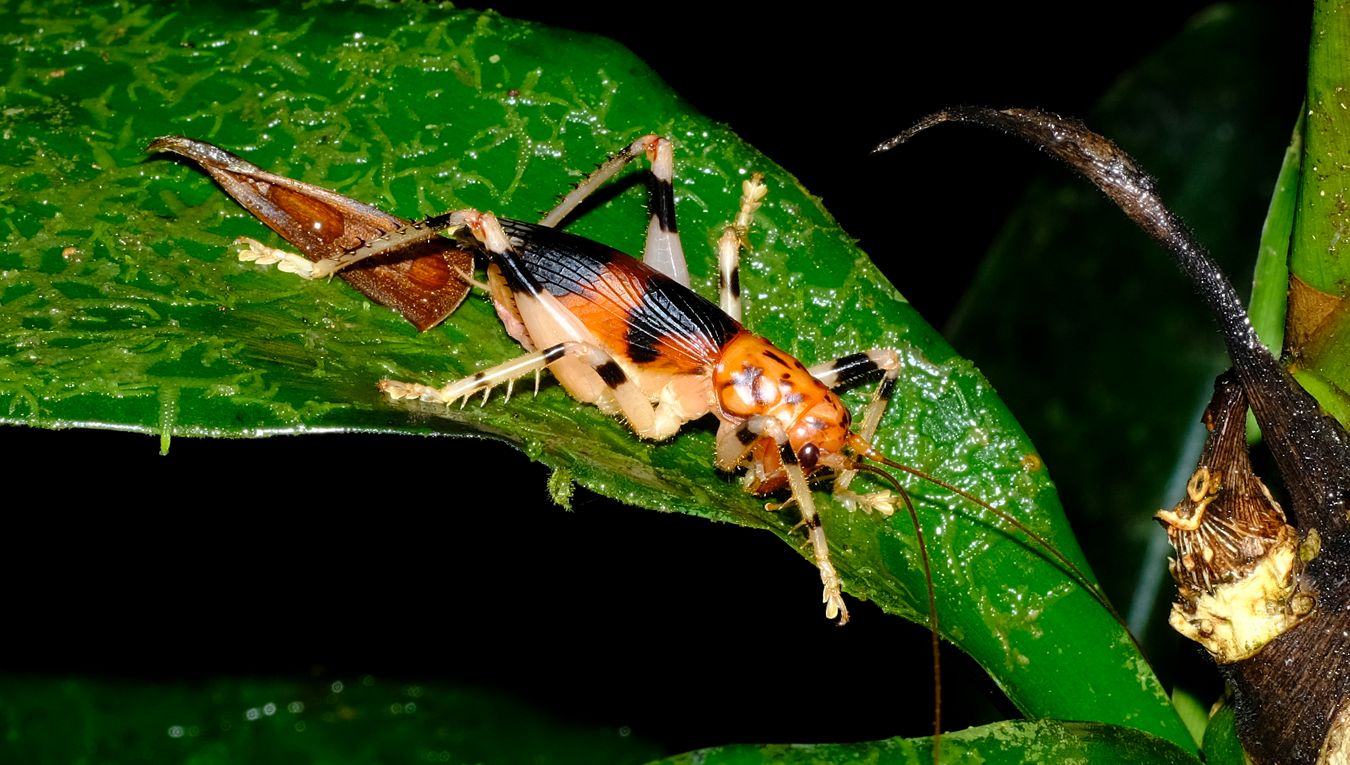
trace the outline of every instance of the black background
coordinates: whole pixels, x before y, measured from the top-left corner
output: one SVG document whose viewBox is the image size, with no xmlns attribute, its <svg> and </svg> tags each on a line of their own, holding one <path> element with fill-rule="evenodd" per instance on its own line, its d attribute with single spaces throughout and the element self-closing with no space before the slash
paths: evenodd
<svg viewBox="0 0 1350 765">
<path fill-rule="evenodd" d="M 3 514 L 3 669 L 161 679 L 236 674 L 397 676 L 502 687 L 567 720 L 618 726 L 682 749 L 731 741 L 825 741 L 925 734 L 930 724 L 932 675 L 925 631 L 855 602 L 853 624 L 838 630 L 820 616 L 816 570 L 769 534 L 627 508 L 582 493 L 569 514 L 546 500 L 544 469 L 498 443 L 321 435 L 232 442 L 177 439 L 163 458 L 153 437 L 90 431 L 54 432 L 0 428 L 11 492 L 31 496 Z M 1056 171 L 1045 158 L 1006 138 L 951 129 L 878 159 L 868 149 L 930 111 L 952 104 L 1022 105 L 1081 115 L 1124 70 L 1180 30 L 1199 4 L 1131 5 L 1109 20 L 1095 4 L 1055 4 L 1032 11 L 961 4 L 887 17 L 829 5 L 785 18 L 775 8 L 651 4 L 576 8 L 496 3 L 505 13 L 615 37 L 633 49 L 694 105 L 732 128 L 801 179 L 938 327 L 1032 174 Z M 977 700 L 948 706 L 948 729 L 978 722 L 1002 702 L 979 670 L 948 649 L 943 678 L 949 691 L 969 684 Z M 1307 12 L 1291 3 L 1282 27 L 1292 61 L 1303 57 Z M 987 189 L 987 210 L 957 210 L 943 204 L 972 183 Z M 1288 89 L 1295 102 L 1301 86 L 1296 71 Z"/>
</svg>

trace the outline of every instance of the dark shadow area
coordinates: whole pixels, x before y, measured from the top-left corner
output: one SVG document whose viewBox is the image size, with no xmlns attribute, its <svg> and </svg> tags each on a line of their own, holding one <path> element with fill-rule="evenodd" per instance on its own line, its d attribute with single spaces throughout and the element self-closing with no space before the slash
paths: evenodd
<svg viewBox="0 0 1350 765">
<path fill-rule="evenodd" d="M 821 615 L 817 571 L 770 534 L 622 506 L 580 491 L 569 513 L 546 500 L 545 470 L 496 442 L 362 436 L 281 437 L 249 441 L 176 440 L 168 457 L 158 457 L 156 438 L 105 432 L 53 432 L 3 428 L 10 473 L 29 482 L 32 497 L 6 514 L 1 575 L 9 583 L 0 671 L 171 682 L 227 675 L 347 679 L 362 675 L 497 688 L 564 720 L 630 729 L 677 750 L 728 742 L 861 740 L 929 733 L 932 710 L 932 670 L 927 631 L 855 601 L 853 622 L 839 629 Z M 957 650 L 946 650 L 943 669 L 948 728 L 978 723 L 998 692 Z M 62 453 L 84 455 L 79 466 L 60 459 Z"/>
</svg>

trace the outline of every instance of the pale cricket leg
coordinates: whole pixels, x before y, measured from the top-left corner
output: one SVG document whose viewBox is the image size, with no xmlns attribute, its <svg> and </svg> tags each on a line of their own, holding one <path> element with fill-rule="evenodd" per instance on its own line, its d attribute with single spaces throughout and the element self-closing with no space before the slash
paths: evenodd
<svg viewBox="0 0 1350 765">
<path fill-rule="evenodd" d="M 777 507 L 781 508 L 788 504 L 795 504 L 801 513 L 802 523 L 808 530 L 808 537 L 823 586 L 822 602 L 826 605 L 826 618 L 838 618 L 841 625 L 847 623 L 849 615 L 842 596 L 841 581 L 837 571 L 830 560 L 827 537 L 805 474 L 789 441 L 787 432 L 780 421 L 773 416 L 757 415 L 748 418 L 735 427 L 720 430 L 717 436 L 719 465 L 734 465 L 738 463 L 759 439 L 772 439 L 778 450 L 782 466 L 787 476 L 791 495 L 790 501 Z"/>
<path fill-rule="evenodd" d="M 941 658 L 938 613 L 930 559 L 922 528 L 910 497 L 899 483 L 894 483 L 895 493 L 885 489 L 861 495 L 848 488 L 859 471 L 851 468 L 841 471 L 834 481 L 833 495 L 845 508 L 879 512 L 887 516 L 893 514 L 898 500 L 903 502 L 912 522 L 926 584 L 929 612 L 928 616 L 934 677 L 934 762 L 938 761 L 941 732 Z M 808 371 L 821 382 L 833 388 L 879 370 L 884 372 L 863 415 L 860 426 L 855 432 L 861 442 L 869 446 L 892 395 L 901 369 L 900 355 L 896 349 L 880 348 L 841 357 L 833 361 L 811 367 Z"/>
<path fill-rule="evenodd" d="M 541 219 L 540 225 L 555 227 L 599 187 L 614 176 L 635 158 L 645 154 L 651 162 L 653 177 L 650 203 L 651 217 L 643 260 L 647 264 L 671 277 L 684 286 L 689 286 L 688 270 L 676 224 L 673 188 L 673 147 L 669 141 L 653 134 L 642 137 L 609 158 L 562 199 L 560 203 Z M 405 247 L 430 238 L 442 231 L 454 228 L 459 222 L 451 212 L 398 230 L 351 252 L 316 263 L 311 278 L 326 276 L 369 257 Z"/>
<path fill-rule="evenodd" d="M 762 174 L 756 173 L 743 182 L 740 206 L 734 222 L 727 225 L 717 245 L 719 272 L 719 303 L 724 313 L 739 322 L 742 318 L 742 305 L 739 272 L 740 248 L 747 245 L 746 237 L 754 215 L 767 193 L 767 188 L 762 181 Z"/>
<path fill-rule="evenodd" d="M 893 349 L 882 348 L 850 355 L 812 367 L 808 371 L 818 380 L 831 388 L 846 384 L 878 370 L 885 372 L 864 415 L 861 427 L 856 432 L 865 441 L 870 443 L 892 394 L 900 369 L 899 354 Z M 746 236 L 755 214 L 767 193 L 761 174 L 757 173 L 743 182 L 740 206 L 735 221 L 726 227 L 718 243 L 720 282 L 720 303 L 722 310 L 734 319 L 740 322 L 742 314 L 739 273 L 740 250 L 745 244 Z M 860 507 L 866 511 L 876 510 L 889 516 L 894 510 L 893 494 L 886 490 L 860 496 L 847 489 L 858 471 L 850 469 L 842 472 L 835 482 L 835 493 L 850 507 Z"/>
</svg>

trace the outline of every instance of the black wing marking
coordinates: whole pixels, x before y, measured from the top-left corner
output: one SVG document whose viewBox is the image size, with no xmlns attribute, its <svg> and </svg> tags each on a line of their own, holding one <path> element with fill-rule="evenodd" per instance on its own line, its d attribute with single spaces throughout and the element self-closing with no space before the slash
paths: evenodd
<svg viewBox="0 0 1350 765">
<path fill-rule="evenodd" d="M 511 239 L 516 252 L 498 260 L 512 287 L 532 294 L 540 288 L 572 305 L 583 303 L 589 316 L 604 317 L 605 327 L 589 327 L 599 335 L 622 337 L 628 358 L 642 365 L 666 356 L 687 366 L 703 366 L 710 362 L 729 338 L 741 330 L 741 326 L 712 303 L 672 279 L 629 256 L 601 243 L 551 228 L 502 218 L 501 225 Z"/>
</svg>

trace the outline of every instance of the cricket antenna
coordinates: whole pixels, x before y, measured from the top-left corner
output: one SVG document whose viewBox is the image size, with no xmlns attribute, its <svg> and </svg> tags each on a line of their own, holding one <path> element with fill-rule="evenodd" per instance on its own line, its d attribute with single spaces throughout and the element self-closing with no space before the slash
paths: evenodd
<svg viewBox="0 0 1350 765">
<path fill-rule="evenodd" d="M 872 446 L 860 455 L 867 459 L 913 476 L 946 490 L 989 512 L 1028 538 L 1033 544 L 1034 551 L 1043 557 L 1048 554 L 1074 581 L 1090 593 L 1120 625 L 1126 624 L 1098 584 L 1047 540 L 1006 511 L 997 507 L 969 492 L 919 469 L 889 459 Z M 873 469 L 868 471 L 885 475 L 894 483 L 894 478 L 883 471 Z M 910 497 L 901 490 L 906 502 L 913 512 Z"/>
<path fill-rule="evenodd" d="M 932 577 L 930 560 L 921 526 L 918 520 L 916 510 L 909 494 L 893 475 L 877 467 L 863 463 L 857 463 L 855 469 L 878 476 L 891 485 L 895 492 L 903 501 L 912 522 L 920 554 L 925 580 L 928 603 L 928 624 L 931 637 L 932 657 L 934 681 L 934 716 L 933 761 L 936 765 L 940 762 L 941 716 L 941 689 L 940 644 L 939 626 L 934 583 Z"/>
</svg>

